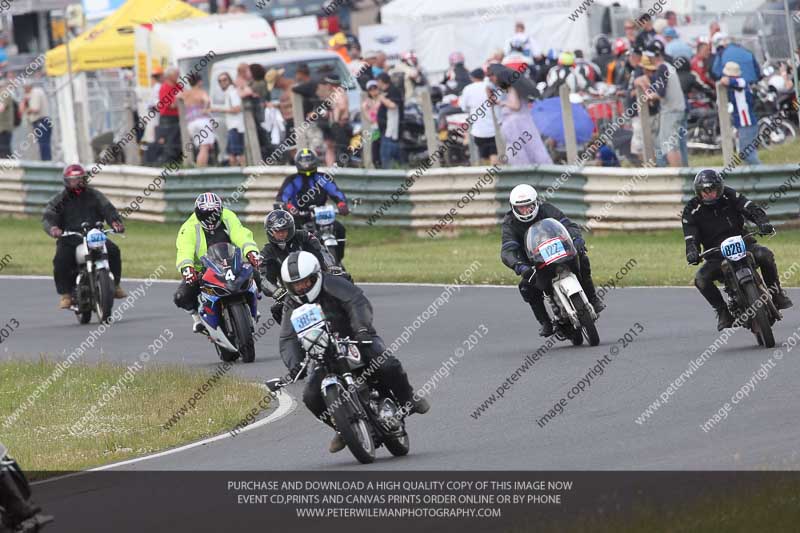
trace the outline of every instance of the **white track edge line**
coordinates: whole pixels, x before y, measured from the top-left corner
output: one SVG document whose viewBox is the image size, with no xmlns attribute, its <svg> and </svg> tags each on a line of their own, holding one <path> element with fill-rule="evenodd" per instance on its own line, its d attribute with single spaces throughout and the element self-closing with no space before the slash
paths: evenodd
<svg viewBox="0 0 800 533">
<path fill-rule="evenodd" d="M 74 473 L 47 479 L 31 483 L 31 485 L 39 485 L 78 476 L 90 472 L 104 471 L 123 466 L 137 463 L 174 454 L 194 448 L 232 437 L 231 432 L 227 431 L 224 433 L 185 445 L 153 454 L 127 460 L 97 467 Z M 268 416 L 244 427 L 239 433 L 244 433 L 258 428 L 285 417 L 295 410 L 298 404 L 289 394 L 282 390 L 277 395 L 278 405 L 277 409 Z M 283 396 L 289 401 L 280 401 Z"/>
</svg>

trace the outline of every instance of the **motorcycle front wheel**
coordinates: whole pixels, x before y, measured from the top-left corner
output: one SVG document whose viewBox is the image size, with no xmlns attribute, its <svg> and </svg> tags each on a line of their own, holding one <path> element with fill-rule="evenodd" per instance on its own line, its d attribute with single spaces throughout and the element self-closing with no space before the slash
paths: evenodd
<svg viewBox="0 0 800 533">
<path fill-rule="evenodd" d="M 763 345 L 767 348 L 773 348 L 775 345 L 775 341 L 771 326 L 767 309 L 765 305 L 761 305 L 755 312 L 754 322 L 756 331 L 754 331 L 759 345 Z M 760 292 L 755 284 L 751 282 L 745 284 L 743 288 L 748 301 L 748 308 L 755 305 L 759 300 Z"/>
<path fill-rule="evenodd" d="M 110 274 L 107 270 L 101 269 L 95 272 L 95 289 L 94 294 L 95 302 L 95 309 L 100 322 L 106 322 L 111 316 L 113 305 L 115 286 Z"/>
<path fill-rule="evenodd" d="M 229 315 L 231 322 L 230 327 L 235 345 L 238 349 L 244 363 L 252 363 L 255 358 L 255 351 L 253 334 L 252 321 L 249 307 L 244 302 L 228 307 Z"/>
<path fill-rule="evenodd" d="M 362 464 L 368 464 L 375 461 L 375 448 L 370 429 L 363 415 L 347 396 L 341 387 L 335 386 L 328 386 L 324 392 L 325 402 L 332 415 L 336 428 L 354 457 Z"/>
<path fill-rule="evenodd" d="M 575 308 L 581 325 L 582 333 L 588 342 L 590 346 L 597 346 L 600 341 L 598 332 L 590 311 L 586 306 L 580 294 L 576 294 L 571 297 L 573 305 Z"/>
</svg>

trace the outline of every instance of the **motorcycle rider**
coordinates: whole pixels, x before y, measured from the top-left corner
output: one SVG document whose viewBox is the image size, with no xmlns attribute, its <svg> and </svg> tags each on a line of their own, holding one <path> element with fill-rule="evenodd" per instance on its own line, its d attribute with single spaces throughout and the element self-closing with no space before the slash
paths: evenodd
<svg viewBox="0 0 800 533">
<path fill-rule="evenodd" d="M 33 504 L 28 497 L 18 486 L 8 468 L 9 465 L 13 465 L 14 461 L 7 456 L 7 451 L 4 445 L 0 442 L 0 533 L 32 532 L 41 530 L 43 526 L 53 521 L 53 516 L 40 514 L 41 508 Z"/>
<path fill-rule="evenodd" d="M 591 275 L 591 268 L 584 240 L 578 225 L 565 216 L 563 212 L 548 202 L 539 200 L 535 188 L 527 184 L 521 184 L 512 189 L 509 200 L 511 208 L 504 217 L 502 225 L 501 261 L 522 278 L 518 287 L 524 301 L 530 305 L 537 320 L 541 325 L 540 336 L 547 337 L 554 334 L 554 327 L 544 303 L 544 291 L 550 289 L 544 280 L 538 276 L 525 251 L 525 236 L 528 228 L 538 221 L 551 217 L 563 224 L 568 231 L 578 252 L 579 280 L 587 298 L 598 314 L 606 307 L 597 296 Z"/>
<path fill-rule="evenodd" d="M 359 344 L 358 347 L 368 370 L 373 370 L 379 382 L 393 392 L 401 407 L 420 414 L 426 413 L 431 407 L 425 398 L 416 399 L 400 360 L 387 352 L 382 340 L 377 334 L 373 324 L 373 311 L 371 303 L 360 289 L 342 277 L 322 272 L 317 258 L 309 252 L 291 252 L 281 267 L 281 278 L 291 297 L 286 299 L 279 344 L 282 359 L 293 377 L 299 373 L 305 356 L 291 322 L 291 311 L 306 303 L 316 303 L 320 305 L 327 320 L 339 335 L 363 342 L 371 340 L 371 344 Z M 323 422 L 332 427 L 321 392 L 322 372 L 312 371 L 303 394 L 303 400 L 308 409 Z M 330 444 L 329 451 L 334 454 L 344 448 L 345 444 L 338 432 Z"/>
<path fill-rule="evenodd" d="M 318 172 L 318 158 L 312 150 L 305 148 L 299 151 L 295 159 L 296 173 L 286 177 L 277 194 L 277 201 L 283 203 L 294 218 L 296 225 L 301 226 L 311 220 L 312 214 L 300 214 L 300 212 L 310 211 L 312 207 L 325 205 L 331 196 L 336 203 L 340 215 L 347 216 L 350 212 L 346 197 L 336 184 L 330 175 Z M 340 240 L 340 258 L 344 258 L 346 230 L 337 218 L 333 224 L 333 231 L 336 238 Z"/>
<path fill-rule="evenodd" d="M 243 254 L 257 272 L 260 264 L 258 250 L 252 232 L 243 225 L 233 211 L 224 208 L 220 198 L 216 193 L 207 192 L 201 194 L 196 198 L 194 212 L 181 226 L 176 241 L 177 254 L 176 266 L 183 278 L 174 296 L 174 302 L 176 306 L 185 310 L 191 314 L 193 321 L 193 332 L 203 332 L 202 323 L 197 310 L 200 290 L 199 281 L 203 267 L 200 259 L 212 245 L 220 243 L 229 243 L 241 249 Z"/>
<path fill-rule="evenodd" d="M 104 194 L 88 185 L 88 174 L 84 167 L 78 164 L 72 164 L 65 167 L 63 177 L 64 189 L 49 200 L 42 217 L 44 231 L 57 240 L 56 253 L 53 261 L 55 286 L 60 297 L 59 308 L 68 310 L 72 304 L 72 294 L 77 266 L 75 250 L 83 241 L 81 237 L 76 235 L 60 238 L 65 231 L 81 232 L 83 223 L 94 224 L 99 221 L 105 221 L 118 233 L 124 233 L 124 226 L 117 210 Z M 106 245 L 110 270 L 114 278 L 115 287 L 114 298 L 124 298 L 128 294 L 120 287 L 122 265 L 120 249 L 111 240 L 107 240 Z"/>
<path fill-rule="evenodd" d="M 682 222 L 686 245 L 686 259 L 692 266 L 700 263 L 700 245 L 705 249 L 717 247 L 728 237 L 744 234 L 744 223 L 746 218 L 757 225 L 759 233 L 770 234 L 774 232 L 765 211 L 759 206 L 731 188 L 724 185 L 723 177 L 714 169 L 703 169 L 695 176 L 694 185 L 696 196 L 689 200 L 683 211 Z M 714 284 L 714 280 L 722 280 L 721 259 L 713 256 L 706 259 L 705 263 L 696 273 L 695 286 L 716 311 L 718 320 L 717 328 L 721 331 L 732 326 L 733 319 L 718 288 Z M 766 247 L 755 243 L 755 239 L 746 239 L 746 247 L 752 254 L 761 271 L 764 281 L 771 293 L 773 302 L 778 309 L 792 308 L 792 302 L 782 290 L 773 253 Z"/>
<path fill-rule="evenodd" d="M 281 265 L 291 252 L 305 251 L 311 253 L 316 257 L 324 272 L 328 272 L 334 275 L 341 275 L 345 273 L 341 267 L 337 266 L 334 258 L 324 245 L 312 234 L 302 230 L 296 230 L 294 219 L 289 212 L 277 208 L 267 215 L 264 222 L 264 227 L 268 240 L 261 251 L 261 263 L 260 272 L 262 280 L 262 290 L 266 296 L 277 299 L 270 309 L 276 322 L 280 323 L 282 319 L 283 299 L 286 294 L 286 289 L 282 287 L 280 280 Z"/>
</svg>

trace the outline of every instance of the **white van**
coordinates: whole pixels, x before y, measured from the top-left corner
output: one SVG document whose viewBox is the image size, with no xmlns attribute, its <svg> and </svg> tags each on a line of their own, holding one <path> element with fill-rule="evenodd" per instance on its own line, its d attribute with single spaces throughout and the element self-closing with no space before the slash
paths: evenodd
<svg viewBox="0 0 800 533">
<path fill-rule="evenodd" d="M 270 26 L 264 18 L 250 14 L 228 14 L 186 19 L 167 23 L 156 23 L 149 26 L 138 25 L 135 29 L 135 68 L 137 97 L 140 116 L 147 111 L 151 97 L 151 75 L 155 66 L 164 70 L 171 66 L 177 66 L 183 75 L 195 72 L 202 76 L 205 88 L 209 87 L 207 74 L 214 63 L 229 57 L 251 52 L 266 52 L 276 50 L 278 45 L 276 37 Z"/>
</svg>

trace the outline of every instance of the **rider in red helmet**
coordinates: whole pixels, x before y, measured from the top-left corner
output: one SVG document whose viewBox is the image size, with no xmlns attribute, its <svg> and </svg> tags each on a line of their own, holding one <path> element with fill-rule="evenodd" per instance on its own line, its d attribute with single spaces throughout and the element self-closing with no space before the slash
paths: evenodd
<svg viewBox="0 0 800 533">
<path fill-rule="evenodd" d="M 79 164 L 70 164 L 63 171 L 64 189 L 49 200 L 42 217 L 44 230 L 52 237 L 58 239 L 54 261 L 54 279 L 57 291 L 60 296 L 59 307 L 68 310 L 72 304 L 72 294 L 77 266 L 74 249 L 83 242 L 79 236 L 60 237 L 66 231 L 80 232 L 83 222 L 93 226 L 97 222 L 107 222 L 118 233 L 124 232 L 124 226 L 117 210 L 104 194 L 88 185 L 88 174 L 84 167 Z M 121 254 L 119 248 L 109 239 L 106 243 L 109 263 L 116 287 L 114 297 L 120 299 L 128 295 L 120 286 L 121 274 Z"/>
</svg>

